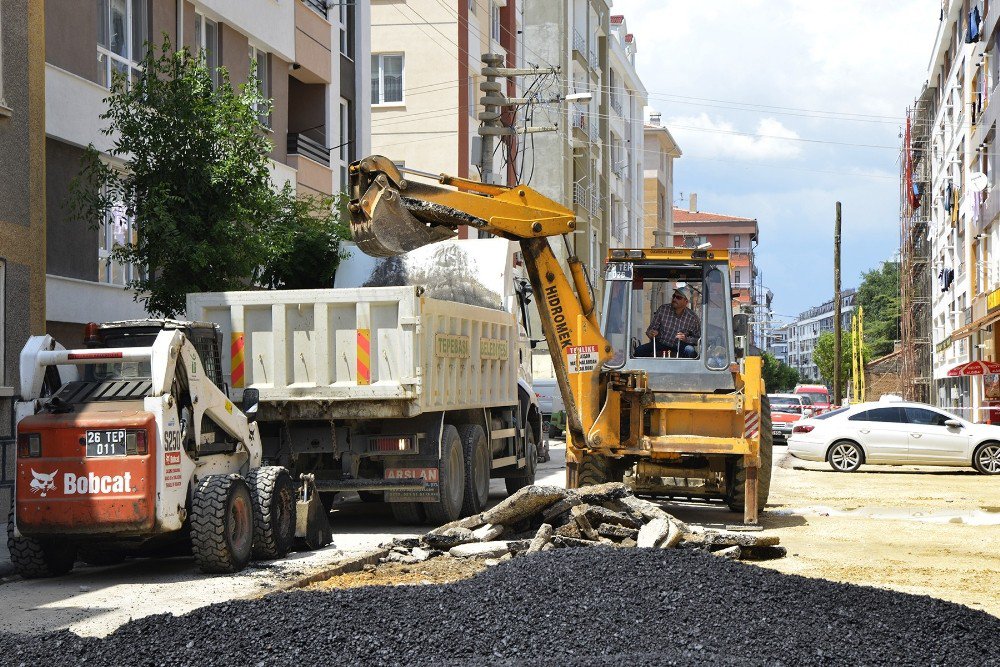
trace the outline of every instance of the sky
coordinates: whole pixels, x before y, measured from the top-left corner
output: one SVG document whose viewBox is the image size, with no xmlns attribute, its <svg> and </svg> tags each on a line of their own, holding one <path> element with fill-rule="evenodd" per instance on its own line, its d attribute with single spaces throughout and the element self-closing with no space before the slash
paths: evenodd
<svg viewBox="0 0 1000 667">
<path fill-rule="evenodd" d="M 611 14 L 622 14 L 637 43 L 637 69 L 649 96 L 649 105 L 660 114 L 684 155 L 675 161 L 674 204 L 687 208 L 689 193 L 697 193 L 699 210 L 758 219 L 759 233 L 756 259 L 764 286 L 773 291 L 772 311 L 776 319 L 789 320 L 805 310 L 832 298 L 835 202 L 842 202 L 842 288 L 858 287 L 862 273 L 897 255 L 899 243 L 899 150 L 905 113 L 927 79 L 929 60 L 939 26 L 939 0 L 900 0 L 819 2 L 814 0 L 716 0 L 710 3 L 679 0 L 614 0 Z"/>
</svg>

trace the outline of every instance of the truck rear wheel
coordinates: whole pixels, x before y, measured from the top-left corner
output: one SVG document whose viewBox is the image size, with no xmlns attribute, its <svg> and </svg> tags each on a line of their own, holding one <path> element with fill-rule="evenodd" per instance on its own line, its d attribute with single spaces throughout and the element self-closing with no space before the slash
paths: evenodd
<svg viewBox="0 0 1000 667">
<path fill-rule="evenodd" d="M 7 526 L 7 544 L 12 564 L 19 575 L 27 579 L 61 576 L 71 571 L 76 559 L 76 548 L 72 544 L 55 542 L 45 542 L 24 536 L 14 537 L 14 511 L 13 506 L 10 511 Z"/>
<path fill-rule="evenodd" d="M 443 524 L 457 519 L 461 516 L 465 486 L 465 467 L 462 440 L 456 427 L 452 425 L 445 425 L 442 437 L 439 482 L 439 501 L 423 504 L 428 518 L 432 523 Z"/>
<path fill-rule="evenodd" d="M 462 516 L 469 516 L 485 511 L 488 502 L 491 467 L 491 453 L 482 427 L 476 424 L 464 424 L 457 429 L 462 442 L 465 467 L 465 484 L 462 511 Z"/>
<path fill-rule="evenodd" d="M 508 494 L 512 494 L 524 487 L 534 484 L 536 476 L 538 453 L 534 432 L 530 425 L 525 425 L 525 467 L 512 476 L 505 478 L 505 484 Z"/>
<path fill-rule="evenodd" d="M 396 522 L 402 525 L 419 525 L 425 523 L 426 519 L 426 515 L 423 503 L 415 502 L 394 502 L 389 504 Z"/>
<path fill-rule="evenodd" d="M 252 554 L 255 559 L 269 560 L 283 557 L 290 551 L 295 537 L 296 486 L 289 472 L 281 466 L 268 466 L 252 470 L 247 480 L 250 488 L 253 504 L 254 532 Z"/>
<path fill-rule="evenodd" d="M 250 560 L 254 536 L 253 503 L 249 487 L 239 474 L 211 475 L 199 481 L 192 500 L 191 529 L 192 548 L 196 563 L 205 573 L 230 573 L 242 570 Z"/>
<path fill-rule="evenodd" d="M 772 471 L 773 451 L 773 443 L 772 424 L 769 401 L 764 395 L 761 403 L 760 436 L 760 447 L 761 465 L 758 471 L 758 510 L 763 511 L 769 495 L 769 490 Z M 737 456 L 727 461 L 727 491 L 725 500 L 730 509 L 736 512 L 743 512 L 745 508 L 745 492 L 746 472 L 743 456 Z"/>
</svg>

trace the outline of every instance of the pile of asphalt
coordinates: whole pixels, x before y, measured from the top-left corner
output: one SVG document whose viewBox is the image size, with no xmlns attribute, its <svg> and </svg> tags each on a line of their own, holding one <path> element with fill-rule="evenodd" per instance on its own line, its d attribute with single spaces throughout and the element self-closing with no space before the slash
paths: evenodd
<svg viewBox="0 0 1000 667">
<path fill-rule="evenodd" d="M 7 665 L 179 665 L 206 666 L 363 664 L 368 665 L 433 664 L 462 665 L 664 665 L 668 664 L 815 665 L 915 664 L 1000 665 L 1000 619 L 962 606 L 924 597 L 792 576 L 725 559 L 697 550 L 621 549 L 598 547 L 544 552 L 505 562 L 465 581 L 444 585 L 351 588 L 343 590 L 279 593 L 259 599 L 221 603 L 178 617 L 163 615 L 132 621 L 105 639 L 82 639 L 66 632 L 32 636 L 0 635 L 0 663 Z"/>
</svg>

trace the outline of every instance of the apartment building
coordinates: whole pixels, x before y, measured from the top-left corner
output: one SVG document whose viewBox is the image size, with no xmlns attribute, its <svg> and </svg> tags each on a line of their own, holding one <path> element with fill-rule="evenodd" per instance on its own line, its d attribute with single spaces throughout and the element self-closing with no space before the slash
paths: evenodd
<svg viewBox="0 0 1000 667">
<path fill-rule="evenodd" d="M 766 351 L 772 355 L 776 360 L 782 363 L 789 364 L 788 359 L 789 337 L 791 326 L 784 326 L 779 328 L 768 330 L 766 336 L 767 343 L 765 347 Z"/>
<path fill-rule="evenodd" d="M 654 111 L 650 116 L 649 122 L 644 124 L 643 177 L 644 205 L 644 218 L 643 247 L 667 247 L 673 244 L 674 238 L 673 206 L 674 160 L 682 157 L 682 151 L 669 131 L 662 123 L 660 114 Z"/>
<path fill-rule="evenodd" d="M 45 323 L 45 191 L 44 62 L 45 58 L 43 0 L 4 0 L 0 5 L 0 507 L 9 507 L 14 468 L 14 446 L 12 426 L 14 397 L 19 393 L 19 354 L 29 335 L 44 333 Z"/>
<path fill-rule="evenodd" d="M 524 36 L 526 59 L 542 66 L 559 67 L 561 75 L 544 81 L 540 94 L 549 100 L 563 100 L 567 95 L 580 96 L 573 100 L 541 105 L 534 112 L 534 126 L 558 126 L 558 131 L 537 133 L 525 150 L 525 161 L 534 166 L 527 183 L 550 198 L 572 207 L 577 217 L 577 228 L 570 241 L 570 251 L 585 262 L 591 273 L 591 281 L 598 293 L 598 309 L 602 306 L 600 269 L 612 242 L 612 210 L 609 205 L 612 166 L 611 134 L 612 116 L 618 132 L 624 133 L 623 115 L 611 108 L 610 59 L 610 10 L 608 0 L 524 0 L 525 23 Z M 620 90 L 616 104 L 624 109 L 625 81 L 614 87 Z M 630 159 L 640 163 L 642 154 L 633 152 Z"/>
<path fill-rule="evenodd" d="M 674 245 L 680 247 L 695 247 L 709 242 L 713 248 L 728 250 L 730 255 L 731 279 L 734 311 L 752 309 L 759 305 L 754 288 L 757 274 L 754 258 L 754 249 L 758 241 L 758 225 L 755 219 L 698 211 L 697 195 L 693 193 L 689 196 L 689 205 L 687 209 L 673 208 Z"/>
<path fill-rule="evenodd" d="M 993 332 L 1000 315 L 1000 208 L 996 148 L 997 119 L 1000 107 L 995 101 L 1000 51 L 997 39 L 1000 25 L 1000 6 L 966 0 L 950 0 L 942 3 L 940 24 L 931 53 L 926 82 L 908 115 L 903 145 L 902 196 L 904 303 L 903 342 L 905 386 L 922 381 L 926 371 L 911 367 L 927 337 L 930 345 L 930 375 L 928 399 L 940 406 L 951 408 L 974 420 L 985 416 L 981 409 L 994 401 L 985 398 L 981 378 L 949 377 L 948 372 L 968 360 L 1000 360 L 1000 344 Z M 920 312 L 926 299 L 930 301 L 930 328 L 925 334 L 906 317 L 908 312 Z M 920 236 L 931 239 L 927 250 Z"/>
<path fill-rule="evenodd" d="M 398 164 L 431 173 L 443 173 L 480 180 L 479 168 L 482 164 L 482 142 L 478 134 L 481 93 L 483 54 L 494 53 L 503 57 L 504 66 L 513 67 L 522 64 L 523 46 L 519 38 L 524 23 L 519 0 L 461 0 L 452 3 L 435 0 L 372 0 L 371 104 L 373 152 L 388 157 Z M 516 181 L 515 168 L 518 150 L 515 136 L 493 143 L 494 151 L 487 158 L 496 182 L 506 184 Z M 509 79 L 505 93 L 514 98 L 532 81 Z M 509 108 L 504 115 L 505 124 L 514 124 Z M 470 231 L 462 228 L 460 235 L 466 237 Z"/>
<path fill-rule="evenodd" d="M 328 195 L 344 188 L 349 161 L 369 151 L 369 3 L 365 0 L 334 5 L 318 0 L 105 0 L 83 3 L 72 0 L 49 0 L 45 4 L 45 159 L 47 164 L 46 329 L 66 344 L 82 343 L 82 323 L 144 316 L 142 306 L 124 286 L 141 267 L 123 266 L 111 259 L 112 248 L 137 234 L 132 220 L 118 220 L 95 229 L 89 221 L 74 220 L 64 206 L 70 182 L 77 173 L 84 147 L 91 143 L 106 155 L 113 141 L 102 133 L 104 104 L 113 71 L 137 71 L 147 39 L 158 46 L 166 34 L 173 44 L 204 52 L 210 65 L 227 67 L 234 85 L 245 82 L 254 66 L 265 95 L 275 100 L 267 129 L 273 145 L 271 157 L 275 187 L 291 182 L 300 193 Z"/>
<path fill-rule="evenodd" d="M 803 382 L 823 382 L 815 362 L 814 355 L 817 340 L 823 332 L 834 332 L 834 299 L 800 313 L 797 319 L 787 326 L 787 358 L 786 363 L 798 371 Z M 848 333 L 851 329 L 851 320 L 856 308 L 854 288 L 843 290 L 841 297 L 841 330 Z"/>
</svg>

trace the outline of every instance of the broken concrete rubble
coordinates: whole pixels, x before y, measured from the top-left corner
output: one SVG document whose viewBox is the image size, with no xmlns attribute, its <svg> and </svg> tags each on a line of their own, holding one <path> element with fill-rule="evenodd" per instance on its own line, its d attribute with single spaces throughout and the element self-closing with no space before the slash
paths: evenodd
<svg viewBox="0 0 1000 667">
<path fill-rule="evenodd" d="M 653 502 L 635 497 L 622 483 L 608 483 L 570 490 L 549 486 L 527 486 L 487 511 L 437 527 L 421 537 L 396 540 L 384 561 L 412 563 L 443 555 L 460 558 L 477 558 L 489 562 L 509 559 L 524 554 L 568 548 L 583 548 L 599 545 L 627 548 L 671 549 L 681 547 L 708 551 L 729 559 L 758 560 L 783 557 L 786 551 L 778 545 L 778 537 L 757 533 L 717 530 L 685 525 Z"/>
</svg>

